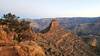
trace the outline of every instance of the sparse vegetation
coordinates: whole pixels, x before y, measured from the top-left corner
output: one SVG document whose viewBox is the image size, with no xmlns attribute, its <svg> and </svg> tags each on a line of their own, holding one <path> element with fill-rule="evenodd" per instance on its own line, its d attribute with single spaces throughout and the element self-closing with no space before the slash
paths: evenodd
<svg viewBox="0 0 100 56">
<path fill-rule="evenodd" d="M 30 22 L 28 21 L 23 20 L 25 19 L 20 20 L 17 18 L 20 18 L 16 16 L 13 14 L 9 13 L 7 14 L 6 14 L 2 17 L 0 21 L 0 25 L 5 26 L 3 28 L 5 32 L 10 33 L 10 32 L 15 33 L 15 36 L 13 36 L 15 40 L 16 39 L 18 41 L 22 41 L 20 39 L 22 38 L 20 37 L 22 33 L 23 32 L 28 31 L 26 30 L 30 29 Z"/>
</svg>

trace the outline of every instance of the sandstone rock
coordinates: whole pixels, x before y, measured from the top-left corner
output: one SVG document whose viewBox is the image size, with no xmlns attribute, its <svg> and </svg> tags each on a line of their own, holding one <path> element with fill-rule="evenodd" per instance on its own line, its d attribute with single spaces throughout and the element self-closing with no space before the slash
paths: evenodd
<svg viewBox="0 0 100 56">
<path fill-rule="evenodd" d="M 87 45 L 77 36 L 73 33 L 71 32 L 67 32 L 62 29 L 64 28 L 60 28 L 59 24 L 55 19 L 53 20 L 52 21 L 48 27 L 40 32 L 42 34 L 38 34 L 36 42 L 40 45 L 45 49 L 45 52 L 47 56 L 95 56 L 95 53 L 91 51 L 91 49 L 87 46 L 89 45 Z"/>
<path fill-rule="evenodd" d="M 1 56 L 96 56 L 94 52 L 92 52 L 90 48 L 77 36 L 73 33 L 69 31 L 68 32 L 64 31 L 64 29 L 60 27 L 58 21 L 57 21 L 54 19 L 53 19 L 49 26 L 45 29 L 41 31 L 38 33 L 33 33 L 29 31 L 24 31 L 23 34 L 22 32 L 20 37 L 22 38 L 22 39 L 20 43 L 16 44 L 1 45 L 0 48 L 0 52 Z M 35 41 L 32 41 L 33 40 Z"/>
<path fill-rule="evenodd" d="M 7 33 L 7 32 L 4 31 L 2 27 L 0 27 L 0 42 L 7 42 L 5 43 L 11 42 L 11 39 Z"/>
<path fill-rule="evenodd" d="M 8 46 L 1 46 L 0 49 L 0 56 L 45 56 L 44 50 L 34 42 L 32 41 L 24 41 L 26 42 L 22 42 L 19 44 Z"/>
</svg>

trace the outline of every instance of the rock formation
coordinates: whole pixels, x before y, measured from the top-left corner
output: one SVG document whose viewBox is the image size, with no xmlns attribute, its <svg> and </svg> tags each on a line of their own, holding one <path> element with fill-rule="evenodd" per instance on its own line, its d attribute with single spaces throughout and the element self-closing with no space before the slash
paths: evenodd
<svg viewBox="0 0 100 56">
<path fill-rule="evenodd" d="M 50 31 L 56 31 L 54 30 L 60 28 L 59 25 L 58 21 L 55 19 L 53 19 L 49 26 L 45 29 L 39 32 L 44 33 L 46 33 Z"/>
<path fill-rule="evenodd" d="M 12 42 L 13 38 L 14 33 L 13 35 L 13 33 L 8 33 L 5 31 L 4 30 L 3 26 L 2 28 L 1 26 L 3 25 L 0 25 L 0 43 L 3 42 L 8 43 Z"/>
<path fill-rule="evenodd" d="M 45 56 L 44 50 L 38 45 L 34 42 L 32 41 L 24 41 L 26 42 L 22 42 L 18 44 L 14 45 L 6 46 L 7 45 L 3 46 L 0 46 L 0 56 Z"/>
<path fill-rule="evenodd" d="M 77 36 L 73 34 L 75 33 L 69 32 L 64 31 L 62 28 L 60 28 L 58 21 L 57 22 L 54 18 L 54 20 L 52 20 L 50 24 L 47 28 L 43 30 L 39 33 L 38 32 L 36 42 L 43 47 L 44 47 L 46 55 L 49 56 L 95 56 L 95 55 L 90 49 L 88 46 L 89 45 L 87 45 Z"/>
<path fill-rule="evenodd" d="M 34 33 L 29 30 L 30 31 L 24 31 L 20 34 L 22 34 L 21 36 L 22 40 L 20 40 L 20 42 L 15 44 L 11 43 L 11 44 L 0 45 L 0 55 L 3 56 L 95 56 L 95 52 L 94 54 L 90 49 L 89 46 L 84 43 L 80 38 L 73 33 L 68 31 L 66 31 L 68 32 L 64 31 L 64 29 L 60 27 L 58 21 L 55 19 L 53 19 L 50 24 L 47 28 L 37 33 Z M 3 37 L 7 38 L 6 36 Z"/>
</svg>

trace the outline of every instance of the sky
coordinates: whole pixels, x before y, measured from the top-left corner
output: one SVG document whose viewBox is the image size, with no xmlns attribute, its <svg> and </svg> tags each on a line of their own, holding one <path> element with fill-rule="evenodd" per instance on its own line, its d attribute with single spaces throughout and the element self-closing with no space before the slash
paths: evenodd
<svg viewBox="0 0 100 56">
<path fill-rule="evenodd" d="M 2 15 L 10 12 L 17 15 L 18 16 L 24 18 L 45 18 L 60 17 L 96 17 L 100 16 L 100 0 L 0 0 L 0 16 L 2 16 Z"/>
</svg>

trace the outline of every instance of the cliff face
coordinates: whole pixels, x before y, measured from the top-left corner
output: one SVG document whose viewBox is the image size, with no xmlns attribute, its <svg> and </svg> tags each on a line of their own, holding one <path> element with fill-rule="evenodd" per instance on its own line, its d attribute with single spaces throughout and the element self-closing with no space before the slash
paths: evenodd
<svg viewBox="0 0 100 56">
<path fill-rule="evenodd" d="M 57 20 L 55 19 L 53 19 L 47 28 L 39 32 L 44 33 L 46 33 L 50 31 L 56 31 L 54 30 L 59 28 L 59 24 Z"/>
<path fill-rule="evenodd" d="M 0 27 L 0 56 L 46 56 L 44 50 L 44 49 L 35 42 L 30 40 L 31 37 L 32 39 L 32 32 L 29 31 L 29 30 L 22 32 L 21 33 L 21 37 L 20 35 L 21 39 L 21 42 L 16 42 L 14 39 L 15 35 L 14 32 L 9 32 L 9 33 L 5 31 L 3 27 Z M 25 38 L 25 42 L 24 40 Z M 0 24 L 0 26 L 1 26 L 1 25 Z M 18 36 L 17 35 L 17 37 L 18 37 Z"/>
<path fill-rule="evenodd" d="M 95 54 L 90 50 L 89 46 L 88 46 L 77 36 L 73 33 L 68 31 L 69 32 L 64 31 L 62 27 L 61 29 L 57 20 L 56 22 L 55 18 L 54 20 L 52 20 L 49 26 L 50 27 L 48 27 L 41 32 L 37 34 L 39 35 L 38 36 L 36 42 L 40 45 L 45 49 L 45 52 L 47 56 L 95 56 Z M 44 31 L 46 32 L 44 34 L 43 31 Z M 49 31 L 45 31 L 45 30 L 47 30 Z"/>
<path fill-rule="evenodd" d="M 73 33 L 69 31 L 67 31 L 67 32 L 63 30 L 64 29 L 59 26 L 59 22 L 57 20 L 53 19 L 50 24 L 47 28 L 43 30 L 38 33 L 34 33 L 30 31 L 26 31 L 25 33 L 25 31 L 20 34 L 22 34 L 21 36 L 22 38 L 19 43 L 14 44 L 0 45 L 0 52 L 1 56 L 8 56 L 6 55 L 11 56 L 95 56 L 95 55 L 85 43 L 77 36 Z M 6 53 L 3 53 L 4 52 Z"/>
<path fill-rule="evenodd" d="M 8 33 L 5 31 L 4 30 L 1 26 L 3 25 L 0 25 L 0 43 L 4 42 L 2 43 L 8 43 L 12 42 L 13 38 L 12 36 L 15 34 L 11 33 Z"/>
<path fill-rule="evenodd" d="M 34 42 L 32 41 L 24 41 L 26 42 L 22 42 L 16 45 L 11 45 L 7 46 L 9 45 L 1 46 L 0 47 L 0 56 L 45 56 L 44 50 L 38 45 Z"/>
<path fill-rule="evenodd" d="M 89 34 L 94 35 L 95 35 L 99 36 L 100 34 L 99 35 L 100 29 L 99 25 L 100 27 L 100 23 L 84 23 L 86 24 L 81 24 L 76 28 L 77 30 L 76 31 L 77 33 L 81 33 L 80 36 L 84 35 L 82 36 L 87 35 L 91 35 Z"/>
</svg>

